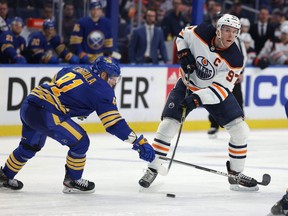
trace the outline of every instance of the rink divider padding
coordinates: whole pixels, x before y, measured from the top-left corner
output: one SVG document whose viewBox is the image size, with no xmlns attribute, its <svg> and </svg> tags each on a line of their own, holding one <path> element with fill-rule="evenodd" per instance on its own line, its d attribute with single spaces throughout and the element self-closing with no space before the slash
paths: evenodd
<svg viewBox="0 0 288 216">
<path fill-rule="evenodd" d="M 160 66 L 138 66 L 122 65 L 122 81 L 115 87 L 115 92 L 120 113 L 127 121 L 135 131 L 151 132 L 155 132 L 159 123 L 162 109 L 169 92 L 178 80 L 178 65 Z M 284 107 L 283 107 L 288 97 L 288 72 L 287 67 L 270 67 L 261 71 L 259 68 L 247 67 L 244 73 L 244 81 L 242 85 L 244 100 L 244 111 L 246 116 L 247 122 L 251 128 L 288 128 Z M 0 80 L 1 88 L 0 95 L 2 100 L 0 104 L 0 136 L 12 136 L 21 134 L 21 122 L 19 116 L 19 109 L 23 100 L 33 88 L 41 83 L 50 81 L 52 76 L 63 66 L 29 65 L 25 66 L 9 65 L 0 65 Z M 209 127 L 207 110 L 200 108 L 190 113 L 186 120 L 183 131 L 195 130 L 205 130 Z M 93 113 L 83 122 L 79 121 L 89 133 L 103 133 L 104 129 L 95 113 Z"/>
</svg>

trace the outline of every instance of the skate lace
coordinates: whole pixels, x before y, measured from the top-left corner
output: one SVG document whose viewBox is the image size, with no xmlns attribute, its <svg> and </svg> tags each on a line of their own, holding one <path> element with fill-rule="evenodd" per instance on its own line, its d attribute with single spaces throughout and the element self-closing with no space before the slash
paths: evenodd
<svg viewBox="0 0 288 216">
<path fill-rule="evenodd" d="M 83 187 L 88 187 L 88 185 L 89 181 L 84 179 L 78 179 L 80 180 L 76 180 L 75 183 L 80 186 Z"/>
<path fill-rule="evenodd" d="M 241 180 L 246 180 L 251 181 L 252 179 L 252 178 L 241 173 L 239 173 L 238 176 Z"/>
<path fill-rule="evenodd" d="M 148 169 L 147 171 L 146 169 L 146 172 L 142 179 L 149 182 L 153 180 L 155 175 L 153 172 Z"/>
</svg>

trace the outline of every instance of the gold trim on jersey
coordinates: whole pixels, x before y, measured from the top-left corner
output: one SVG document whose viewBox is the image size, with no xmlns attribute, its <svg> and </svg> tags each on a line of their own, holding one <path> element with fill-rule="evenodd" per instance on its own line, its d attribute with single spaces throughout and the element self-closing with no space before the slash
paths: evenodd
<svg viewBox="0 0 288 216">
<path fill-rule="evenodd" d="M 71 168 L 69 169 L 78 170 L 83 170 L 85 166 L 86 162 L 86 157 L 82 158 L 73 158 L 68 155 L 67 155 L 66 159 L 66 163 L 67 167 Z"/>
<path fill-rule="evenodd" d="M 15 47 L 11 44 L 3 44 L 1 47 L 1 52 L 2 52 L 6 51 L 4 50 L 10 47 L 14 48 Z"/>
<path fill-rule="evenodd" d="M 65 44 L 61 44 L 56 47 L 56 51 L 58 55 L 61 54 L 66 47 Z"/>
<path fill-rule="evenodd" d="M 13 153 L 11 153 L 8 158 L 5 164 L 8 168 L 14 172 L 19 172 L 22 167 L 27 163 L 25 162 L 20 162 L 15 158 Z"/>
<path fill-rule="evenodd" d="M 106 112 L 100 115 L 99 117 L 102 122 L 102 123 L 105 128 L 106 129 L 111 126 L 115 124 L 119 121 L 123 119 L 120 114 L 117 110 L 113 110 L 113 111 Z"/>
<path fill-rule="evenodd" d="M 111 38 L 107 39 L 105 39 L 104 42 L 104 47 L 108 48 L 106 47 L 112 47 L 113 45 L 113 39 Z"/>
<path fill-rule="evenodd" d="M 52 114 L 52 115 L 55 125 L 59 125 L 66 129 L 68 131 L 78 140 L 80 140 L 82 137 L 81 133 L 80 133 L 74 128 L 66 122 L 64 121 L 65 122 L 61 122 L 58 116 L 54 114 Z"/>
<path fill-rule="evenodd" d="M 50 104 L 54 105 L 54 107 L 66 115 L 67 111 L 64 105 L 63 106 L 59 99 L 59 98 L 54 95 L 46 89 L 45 89 L 40 86 L 36 87 L 35 87 L 30 94 L 35 96 L 50 103 Z"/>
<path fill-rule="evenodd" d="M 70 39 L 70 44 L 81 44 L 83 40 L 83 37 L 77 36 L 71 36 Z"/>
</svg>

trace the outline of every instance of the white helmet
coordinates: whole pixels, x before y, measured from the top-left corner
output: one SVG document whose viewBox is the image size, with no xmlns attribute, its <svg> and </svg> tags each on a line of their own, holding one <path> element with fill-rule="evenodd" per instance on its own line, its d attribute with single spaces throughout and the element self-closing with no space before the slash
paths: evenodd
<svg viewBox="0 0 288 216">
<path fill-rule="evenodd" d="M 217 25 L 217 30 L 221 30 L 221 27 L 224 25 L 232 27 L 238 29 L 240 33 L 241 24 L 238 18 L 239 17 L 237 17 L 233 15 L 227 14 L 225 14 L 218 20 Z"/>
<path fill-rule="evenodd" d="M 240 18 L 240 22 L 242 26 L 245 26 L 250 27 L 250 23 L 249 19 L 245 18 Z"/>
</svg>

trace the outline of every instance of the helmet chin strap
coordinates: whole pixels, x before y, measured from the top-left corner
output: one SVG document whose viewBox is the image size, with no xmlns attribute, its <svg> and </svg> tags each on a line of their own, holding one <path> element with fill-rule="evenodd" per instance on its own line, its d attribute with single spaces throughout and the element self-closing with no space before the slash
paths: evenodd
<svg viewBox="0 0 288 216">
<path fill-rule="evenodd" d="M 218 30 L 219 35 L 218 33 L 217 35 L 217 39 L 218 38 L 223 48 L 227 48 L 226 47 L 223 42 L 222 39 L 221 35 L 221 31 Z"/>
</svg>

